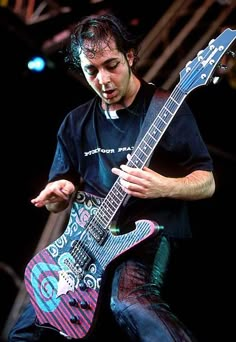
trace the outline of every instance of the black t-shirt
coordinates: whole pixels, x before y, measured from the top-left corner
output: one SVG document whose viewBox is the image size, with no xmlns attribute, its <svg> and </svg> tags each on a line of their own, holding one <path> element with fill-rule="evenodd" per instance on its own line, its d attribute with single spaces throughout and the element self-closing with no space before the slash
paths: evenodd
<svg viewBox="0 0 236 342">
<path fill-rule="evenodd" d="M 77 185 L 82 177 L 85 191 L 97 196 L 105 197 L 118 177 L 111 172 L 111 167 L 117 167 L 127 162 L 127 154 L 131 154 L 153 94 L 156 87 L 143 81 L 141 87 L 132 105 L 125 109 L 107 113 L 102 110 L 100 103 L 100 98 L 96 96 L 86 103 L 77 107 L 66 116 L 58 132 L 56 153 L 50 170 L 49 181 L 60 179 L 67 179 Z M 195 170 L 213 170 L 212 160 L 202 139 L 193 115 L 187 104 L 183 103 L 177 112 L 157 146 L 150 161 L 149 167 L 154 170 L 168 177 L 181 177 Z M 164 226 L 164 231 L 167 236 L 178 238 L 186 238 L 191 236 L 191 231 L 189 223 L 187 209 L 185 201 L 165 198 L 143 200 L 132 197 L 119 209 L 118 224 L 123 231 L 128 230 L 139 218 L 151 219 Z M 160 100 L 162 104 L 168 96 L 166 92 L 160 92 Z"/>
</svg>

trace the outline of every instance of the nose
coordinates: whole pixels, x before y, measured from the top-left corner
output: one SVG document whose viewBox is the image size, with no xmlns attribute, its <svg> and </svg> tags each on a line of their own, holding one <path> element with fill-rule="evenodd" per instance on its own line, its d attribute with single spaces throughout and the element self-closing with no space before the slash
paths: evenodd
<svg viewBox="0 0 236 342">
<path fill-rule="evenodd" d="M 104 85 L 110 82 L 110 75 L 109 71 L 103 69 L 99 71 L 97 75 L 97 78 L 100 85 Z"/>
</svg>

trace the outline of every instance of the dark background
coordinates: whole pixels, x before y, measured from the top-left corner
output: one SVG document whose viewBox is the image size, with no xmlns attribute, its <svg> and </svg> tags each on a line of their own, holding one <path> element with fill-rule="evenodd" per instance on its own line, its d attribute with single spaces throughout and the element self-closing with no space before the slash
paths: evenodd
<svg viewBox="0 0 236 342">
<path fill-rule="evenodd" d="M 37 209 L 31 205 L 30 199 L 37 195 L 45 185 L 54 152 L 58 127 L 68 111 L 92 96 L 91 92 L 79 77 L 72 76 L 63 65 L 60 55 L 57 51 L 46 57 L 51 61 L 43 73 L 32 73 L 26 69 L 26 61 L 32 53 L 41 52 L 42 43 L 49 37 L 83 15 L 95 12 L 90 2 L 82 2 L 79 15 L 75 10 L 70 16 L 57 17 L 29 28 L 11 11 L 0 7 L 0 37 L 1 121 L 1 137 L 2 233 L 0 256 L 0 303 L 0 332 L 4 325 L 18 292 L 18 288 L 14 281 L 23 279 L 25 265 L 32 256 L 48 218 L 48 212 L 44 209 Z M 200 342 L 218 341 L 228 341 L 225 334 L 233 332 L 228 323 L 228 311 L 233 298 L 231 286 L 234 266 L 233 262 L 235 219 L 235 202 L 234 198 L 236 189 L 235 175 L 236 167 L 235 100 L 236 92 L 227 75 L 216 85 L 211 84 L 198 89 L 189 95 L 187 99 L 196 117 L 204 139 L 208 146 L 215 165 L 216 192 L 213 198 L 189 204 L 194 238 L 190 245 L 184 247 L 181 261 L 183 266 L 171 284 L 176 292 L 171 299 L 172 304 L 178 314 L 196 334 Z M 145 35 L 166 9 L 170 2 L 159 2 L 159 13 L 153 14 L 151 5 L 145 1 L 146 6 L 150 5 L 149 10 L 138 4 L 132 13 L 125 8 L 123 12 L 117 2 L 105 2 L 106 6 L 130 24 L 133 17 L 139 18 L 139 25 L 130 28 Z M 223 25 L 232 27 L 235 23 L 231 16 Z M 66 3 L 76 6 L 73 1 Z M 159 80 L 157 76 L 154 81 L 158 84 Z M 215 17 L 208 17 L 212 22 Z"/>
</svg>

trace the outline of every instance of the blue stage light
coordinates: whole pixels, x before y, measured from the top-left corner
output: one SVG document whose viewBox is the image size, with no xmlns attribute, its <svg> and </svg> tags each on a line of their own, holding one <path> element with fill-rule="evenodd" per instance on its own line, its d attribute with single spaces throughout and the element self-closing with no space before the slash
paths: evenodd
<svg viewBox="0 0 236 342">
<path fill-rule="evenodd" d="M 39 56 L 37 56 L 33 57 L 30 61 L 29 59 L 27 66 L 28 64 L 28 69 L 35 72 L 41 72 L 45 69 L 46 65 L 46 63 L 45 59 Z"/>
</svg>

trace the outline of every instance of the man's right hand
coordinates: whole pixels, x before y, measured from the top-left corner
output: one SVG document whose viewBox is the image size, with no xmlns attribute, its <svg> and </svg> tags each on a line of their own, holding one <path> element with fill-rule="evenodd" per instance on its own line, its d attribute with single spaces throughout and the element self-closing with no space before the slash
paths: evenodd
<svg viewBox="0 0 236 342">
<path fill-rule="evenodd" d="M 70 197 L 75 190 L 75 186 L 70 181 L 62 179 L 62 180 L 55 181 L 47 184 L 46 186 L 40 193 L 37 197 L 31 200 L 31 203 L 35 205 L 37 207 L 41 207 L 46 206 L 46 208 L 50 211 L 57 212 L 62 210 L 66 208 L 69 202 L 70 198 Z"/>
</svg>

